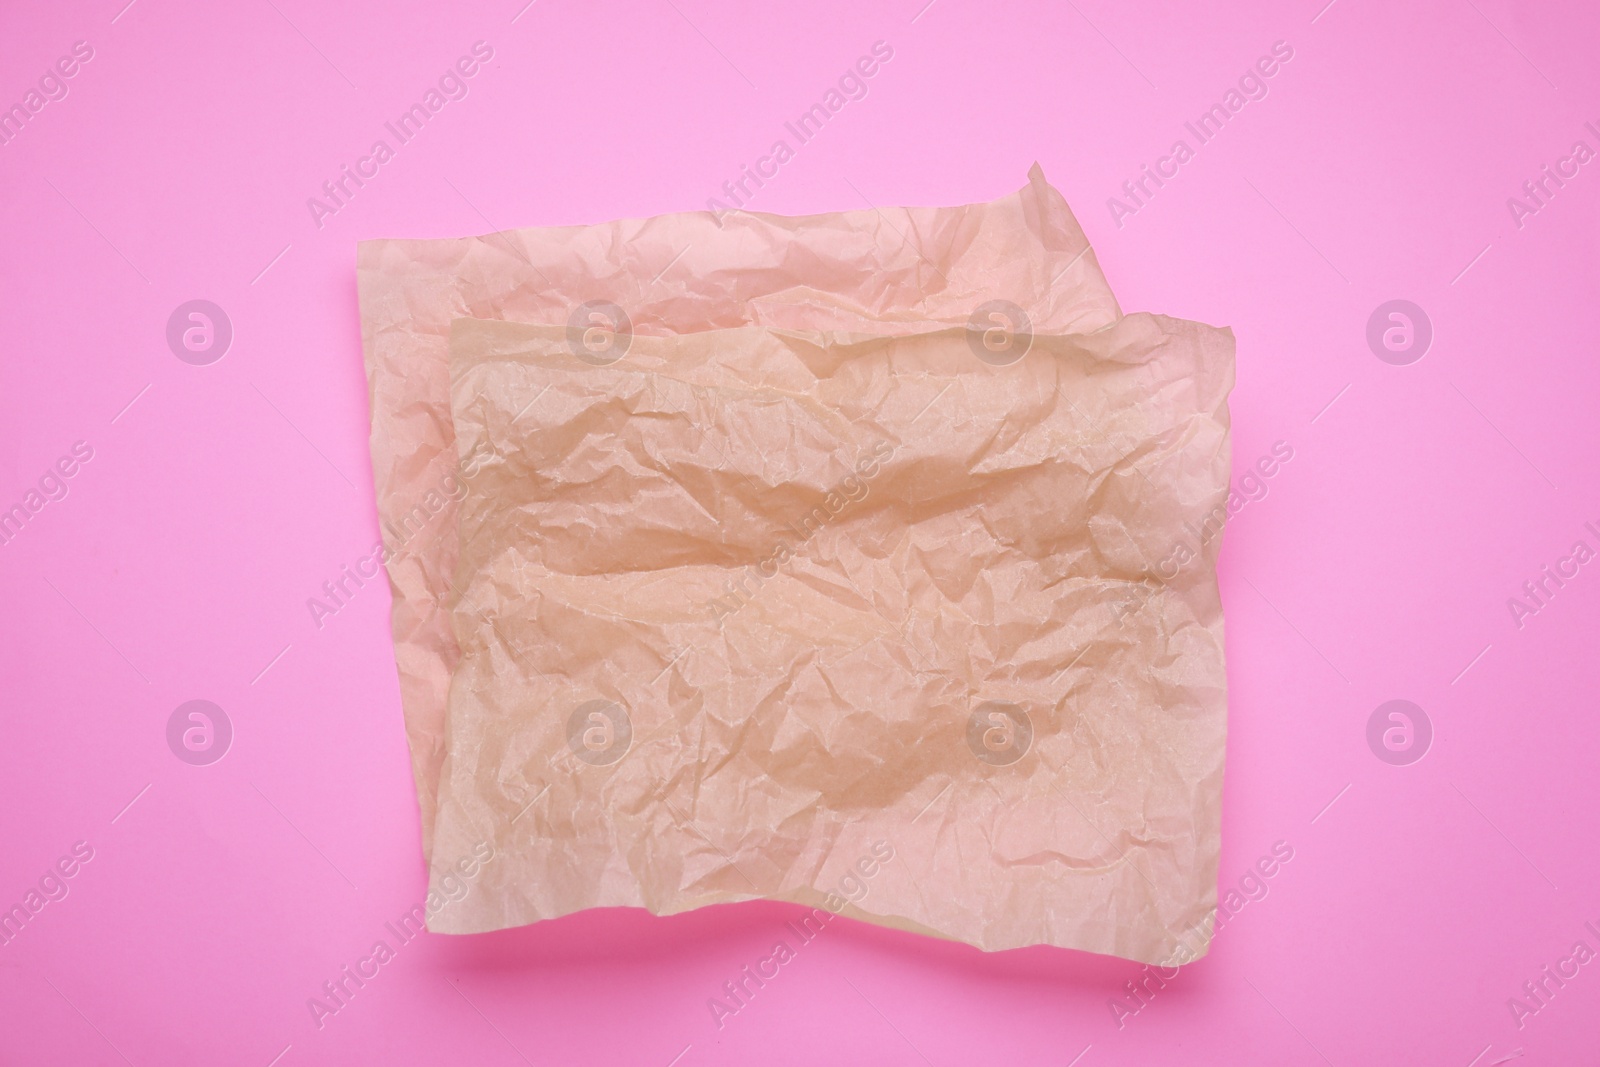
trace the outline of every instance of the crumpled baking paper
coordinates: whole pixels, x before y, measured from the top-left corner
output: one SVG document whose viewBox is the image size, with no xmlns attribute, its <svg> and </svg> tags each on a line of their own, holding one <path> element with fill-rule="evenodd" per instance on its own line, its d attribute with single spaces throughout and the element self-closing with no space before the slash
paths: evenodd
<svg viewBox="0 0 1600 1067">
<path fill-rule="evenodd" d="M 1023 190 L 988 204 L 948 208 L 888 208 L 795 218 L 751 213 L 696 212 L 578 227 L 533 228 L 457 239 L 365 241 L 358 248 L 358 291 L 371 409 L 373 470 L 393 596 L 393 633 L 426 853 L 430 852 L 447 694 L 456 651 L 445 605 L 455 558 L 454 506 L 466 488 L 458 466 L 449 406 L 449 331 L 452 318 L 471 317 L 562 325 L 587 301 L 608 300 L 626 306 L 637 334 L 671 334 L 756 323 L 802 329 L 869 329 L 884 333 L 914 330 L 927 323 L 960 324 L 996 293 L 1022 307 L 1037 330 L 1090 330 L 1113 323 L 1121 314 L 1087 240 L 1063 199 L 1035 165 Z"/>
<path fill-rule="evenodd" d="M 888 210 L 802 218 L 694 215 L 444 242 L 372 242 L 362 247 L 362 311 L 373 400 L 375 471 L 393 582 L 397 655 L 434 880 L 484 840 L 502 857 L 472 897 L 440 918 L 440 930 L 483 931 L 613 903 L 667 912 L 754 896 L 798 901 L 994 949 L 1045 942 L 1154 962 L 1202 953 L 1214 898 L 1225 705 L 1213 538 L 1176 551 L 1226 495 L 1231 336 L 1198 324 L 1119 312 L 1066 205 L 1036 169 L 1022 193 L 976 208 Z M 993 360 L 982 307 L 1013 300 L 1027 355 Z M 596 301 L 629 319 L 603 359 L 586 350 Z"/>
</svg>

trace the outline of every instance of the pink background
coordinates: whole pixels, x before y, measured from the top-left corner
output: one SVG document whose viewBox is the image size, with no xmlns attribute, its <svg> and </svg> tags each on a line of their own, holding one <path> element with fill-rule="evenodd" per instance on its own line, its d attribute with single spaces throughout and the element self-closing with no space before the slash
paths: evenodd
<svg viewBox="0 0 1600 1067">
<path fill-rule="evenodd" d="M 80 439 L 94 456 L 0 553 L 4 746 L 0 748 L 0 906 L 11 907 L 79 840 L 93 857 L 0 954 L 0 1060 L 7 1064 L 677 1063 L 1412 1064 L 1573 1063 L 1595 1054 L 1600 962 L 1583 967 L 1520 1030 L 1506 1002 L 1600 923 L 1600 723 L 1595 719 L 1600 563 L 1590 563 L 1519 629 L 1506 601 L 1600 522 L 1596 443 L 1600 162 L 1591 162 L 1519 229 L 1506 201 L 1600 122 L 1600 21 L 1591 4 L 1517 5 L 1501 0 L 1193 4 L 905 2 L 747 5 L 725 0 L 348 4 L 74 1 L 0 13 L 0 104 L 10 104 L 80 39 L 95 55 L 0 153 L 0 255 L 6 324 L 0 385 L 0 509 L 14 505 Z M 1126 961 L 1042 948 L 996 954 L 850 923 L 835 923 L 719 1031 L 705 1002 L 769 947 L 798 908 L 754 903 L 659 919 L 637 911 L 598 911 L 511 932 L 415 941 L 319 1030 L 305 1003 L 423 895 L 424 880 L 383 587 L 372 584 L 318 631 L 305 602 L 377 540 L 353 270 L 359 238 L 429 237 L 698 209 L 881 38 L 895 58 L 758 196 L 753 207 L 783 213 L 986 200 L 1015 190 L 1036 158 L 1075 208 L 1123 305 L 1233 326 L 1238 338 L 1235 474 L 1283 440 L 1295 454 L 1228 529 L 1222 560 L 1232 691 L 1221 882 L 1230 887 L 1280 839 L 1295 852 L 1213 946 L 1120 1027 L 1108 1004 L 1141 969 Z M 305 203 L 479 39 L 495 60 L 321 230 Z M 1120 228 L 1105 204 L 1280 39 L 1295 51 L 1268 87 Z M 236 331 L 227 356 L 208 367 L 179 362 L 163 336 L 172 309 L 195 297 L 219 303 Z M 223 706 L 236 734 L 220 763 L 189 767 L 166 747 L 167 716 L 195 697 Z M 1421 705 L 1436 733 L 1421 762 L 1391 767 L 1367 748 L 1368 715 L 1395 697 Z M 1368 350 L 1367 317 L 1394 297 L 1419 303 L 1436 333 L 1422 361 L 1393 367 Z"/>
</svg>

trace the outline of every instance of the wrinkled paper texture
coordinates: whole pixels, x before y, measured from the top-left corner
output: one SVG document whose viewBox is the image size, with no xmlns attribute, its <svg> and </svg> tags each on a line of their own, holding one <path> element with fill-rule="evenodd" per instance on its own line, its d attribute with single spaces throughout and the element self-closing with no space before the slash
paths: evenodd
<svg viewBox="0 0 1600 1067">
<path fill-rule="evenodd" d="M 1124 594 L 1170 556 L 1176 531 L 1205 522 L 1228 476 L 1224 400 L 1231 381 L 1231 337 L 1202 325 L 1136 314 L 1092 335 L 1035 336 L 1026 357 L 1006 367 L 979 361 L 963 328 L 885 338 L 748 328 L 634 340 L 625 358 L 601 367 L 577 358 L 565 329 L 462 319 L 454 324 L 453 416 L 460 458 L 475 471 L 459 512 L 455 668 L 433 860 L 440 872 L 488 840 L 499 858 L 474 893 L 438 924 L 451 931 L 492 930 L 606 904 L 664 913 L 755 896 L 816 904 L 883 841 L 895 855 L 866 884 L 851 914 L 997 949 L 1047 943 L 1153 961 L 1172 956 L 1185 929 L 1202 926 L 1213 898 L 1224 728 L 1221 618 L 1209 553 L 1131 604 Z"/>
<path fill-rule="evenodd" d="M 458 860 L 491 841 L 498 858 L 434 929 L 485 931 L 601 905 L 639 905 L 660 913 L 752 897 L 792 900 L 995 949 L 1044 942 L 1152 961 L 1202 953 L 1214 901 L 1225 705 L 1214 532 L 1226 490 L 1231 335 L 1151 315 L 1122 317 L 1066 204 L 1035 168 L 1024 190 L 988 205 L 790 217 L 700 214 L 453 240 L 368 242 L 360 249 L 363 332 L 372 391 L 374 468 L 394 598 L 397 662 L 434 890 Z M 975 309 L 999 296 L 1022 306 L 1035 331 L 1027 357 L 1005 367 L 982 361 L 966 326 Z M 624 306 L 634 332 L 625 357 L 604 365 L 574 357 L 573 309 L 598 298 Z"/>
<path fill-rule="evenodd" d="M 1085 237 L 1063 198 L 1035 165 L 1023 190 L 988 204 L 948 208 L 893 208 L 802 217 L 696 212 L 578 227 L 533 228 L 458 239 L 366 241 L 358 247 L 358 288 L 371 409 L 373 473 L 394 601 L 392 625 L 405 721 L 422 819 L 424 853 L 430 853 L 448 686 L 457 653 L 445 605 L 455 561 L 455 506 L 462 487 L 449 408 L 449 335 L 451 319 L 469 317 L 564 325 L 580 304 L 605 299 L 626 307 L 638 334 L 672 334 L 757 323 L 799 329 L 861 329 L 889 333 L 965 323 L 975 308 L 998 293 L 1024 308 L 1036 330 L 1085 331 L 1108 325 L 1121 314 Z"/>
</svg>

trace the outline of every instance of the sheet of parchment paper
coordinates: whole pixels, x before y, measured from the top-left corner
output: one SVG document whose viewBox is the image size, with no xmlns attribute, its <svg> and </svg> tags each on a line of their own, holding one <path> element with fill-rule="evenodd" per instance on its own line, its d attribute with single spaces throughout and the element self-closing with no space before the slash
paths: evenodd
<svg viewBox="0 0 1600 1067">
<path fill-rule="evenodd" d="M 469 317 L 588 328 L 595 300 L 623 308 L 636 335 L 666 335 L 753 324 L 801 330 L 863 330 L 889 335 L 963 323 L 996 297 L 1011 301 L 1042 332 L 1090 331 L 1113 323 L 1121 315 L 1084 235 L 1064 200 L 1035 165 L 1021 191 L 987 204 L 936 208 L 884 208 L 804 217 L 696 212 L 586 226 L 524 229 L 456 239 L 366 241 L 358 249 L 358 280 L 362 333 L 371 407 L 373 472 L 393 599 L 392 626 L 405 720 L 421 814 L 424 855 L 430 855 L 450 677 L 458 655 L 446 605 L 456 558 L 455 511 L 473 481 L 458 463 L 449 402 L 449 332 L 451 319 Z"/>
<path fill-rule="evenodd" d="M 789 900 L 994 949 L 1046 943 L 1164 964 L 1204 953 L 1215 903 L 1225 722 L 1222 620 L 1214 569 L 1218 540 L 1189 534 L 1215 524 L 1229 478 L 1227 395 L 1233 380 L 1232 334 L 1199 324 L 1138 313 L 1089 333 L 1043 332 L 998 356 L 985 330 L 924 325 L 891 332 L 801 330 L 768 324 L 660 337 L 462 318 L 452 323 L 452 415 L 458 458 L 473 474 L 456 516 L 460 543 L 449 613 L 457 642 L 431 866 L 436 881 L 486 841 L 498 856 L 469 897 L 431 924 L 444 932 L 485 931 L 612 904 L 666 913 L 755 897 Z"/>
</svg>

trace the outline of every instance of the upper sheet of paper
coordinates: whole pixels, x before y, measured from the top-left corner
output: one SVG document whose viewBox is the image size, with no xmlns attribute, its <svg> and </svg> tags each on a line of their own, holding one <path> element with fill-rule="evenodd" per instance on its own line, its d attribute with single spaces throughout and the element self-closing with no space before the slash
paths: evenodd
<svg viewBox="0 0 1600 1067">
<path fill-rule="evenodd" d="M 851 330 L 888 335 L 965 324 L 979 307 L 998 296 L 1019 306 L 1039 333 L 1087 332 L 1113 324 L 1121 315 L 1087 241 L 1064 200 L 1035 166 L 1021 191 L 987 204 L 938 208 L 885 208 L 803 217 L 695 212 L 577 227 L 535 228 L 457 239 L 367 241 L 359 248 L 358 277 L 363 343 L 370 389 L 374 478 L 393 594 L 393 631 L 405 719 L 422 819 L 424 850 L 431 852 L 449 684 L 459 654 L 446 610 L 456 558 L 456 509 L 463 487 L 449 402 L 449 331 L 452 318 L 478 318 L 563 326 L 589 301 L 607 301 L 623 309 L 637 335 L 658 336 L 755 325 L 794 330 Z"/>
</svg>

